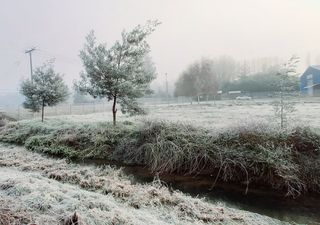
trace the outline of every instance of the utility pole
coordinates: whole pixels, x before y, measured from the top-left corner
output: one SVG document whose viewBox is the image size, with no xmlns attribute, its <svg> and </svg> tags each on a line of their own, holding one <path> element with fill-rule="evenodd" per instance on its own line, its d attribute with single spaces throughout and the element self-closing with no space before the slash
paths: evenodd
<svg viewBox="0 0 320 225">
<path fill-rule="evenodd" d="M 31 79 L 32 82 L 33 79 L 33 75 L 32 60 L 32 52 L 37 49 L 34 47 L 33 47 L 30 49 L 25 51 L 26 54 L 29 54 L 30 64 Z"/>
<path fill-rule="evenodd" d="M 168 106 L 169 104 L 169 99 L 168 88 L 168 84 L 167 73 L 165 73 L 166 79 L 166 95 Z"/>
</svg>

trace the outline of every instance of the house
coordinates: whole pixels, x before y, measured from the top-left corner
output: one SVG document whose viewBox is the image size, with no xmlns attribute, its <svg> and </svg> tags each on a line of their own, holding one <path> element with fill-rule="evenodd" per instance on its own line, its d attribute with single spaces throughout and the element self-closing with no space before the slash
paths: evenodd
<svg viewBox="0 0 320 225">
<path fill-rule="evenodd" d="M 300 80 L 300 87 L 301 93 L 306 95 L 313 96 L 320 96 L 320 65 L 316 65 L 314 66 L 309 66 L 305 72 L 301 75 Z"/>
</svg>

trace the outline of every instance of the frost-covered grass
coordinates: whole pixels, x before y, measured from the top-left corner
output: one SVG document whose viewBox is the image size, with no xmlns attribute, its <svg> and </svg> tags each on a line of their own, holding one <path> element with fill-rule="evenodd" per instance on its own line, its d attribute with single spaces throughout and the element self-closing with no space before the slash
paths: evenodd
<svg viewBox="0 0 320 225">
<path fill-rule="evenodd" d="M 259 100 L 245 101 L 235 101 L 231 100 L 227 101 L 216 101 L 216 103 L 210 102 L 207 103 L 203 102 L 200 104 L 193 103 L 193 105 L 187 104 L 157 105 L 145 105 L 149 110 L 148 118 L 153 119 L 164 119 L 176 122 L 177 121 L 182 121 L 190 123 L 194 125 L 200 126 L 212 129 L 218 129 L 232 126 L 235 124 L 242 124 L 251 121 L 256 121 L 268 123 L 274 125 L 279 124 L 278 118 L 275 117 L 272 102 L 276 99 L 257 99 Z M 320 98 L 302 98 L 300 99 L 292 99 L 295 104 L 296 111 L 289 115 L 288 123 L 290 124 L 311 126 L 314 128 L 320 128 L 320 120 L 318 119 L 318 115 L 320 108 Z"/>
<path fill-rule="evenodd" d="M 43 123 L 35 121 L 26 121 L 9 124 L 0 134 L 0 141 L 25 145 L 29 150 L 67 158 L 77 159 L 88 158 L 114 160 L 123 164 L 137 164 L 146 167 L 152 172 L 180 174 L 207 175 L 214 178 L 213 182 L 229 182 L 244 188 L 258 187 L 279 191 L 289 196 L 297 196 L 310 192 L 318 192 L 320 187 L 320 158 L 319 154 L 320 136 L 316 131 L 308 128 L 293 127 L 286 131 L 282 131 L 273 126 L 261 123 L 257 124 L 247 124 L 223 129 L 216 132 L 210 129 L 200 128 L 186 124 L 161 121 L 124 122 L 115 127 L 108 123 L 81 123 L 67 122 L 63 120 L 52 119 Z"/>
<path fill-rule="evenodd" d="M 227 127 L 235 124 L 253 120 L 275 124 L 279 122 L 275 117 L 272 102 L 276 100 L 274 97 L 267 99 L 255 99 L 251 101 L 243 101 L 229 100 L 202 102 L 198 105 L 195 101 L 192 105 L 189 103 L 175 103 L 171 102 L 170 105 L 148 102 L 144 102 L 143 107 L 150 113 L 146 116 L 129 117 L 126 115 L 121 114 L 121 110 L 118 110 L 118 121 L 134 121 L 142 119 L 166 119 L 174 122 L 181 121 L 191 123 L 194 125 L 215 129 Z M 103 122 L 112 121 L 111 104 L 107 104 L 98 110 L 93 110 L 91 105 L 83 105 L 79 106 L 81 110 L 69 110 L 69 106 L 64 110 L 58 110 L 48 107 L 46 117 L 51 118 L 56 118 L 79 123 L 86 122 Z M 316 128 L 320 128 L 320 120 L 316 119 L 320 108 L 320 98 L 296 98 L 291 100 L 295 103 L 296 111 L 290 115 L 289 123 L 309 125 Z M 34 118 L 32 117 L 23 117 L 22 115 L 18 118 Z M 35 117 L 40 118 L 40 114 Z"/>
<path fill-rule="evenodd" d="M 191 123 L 196 126 L 206 127 L 212 129 L 217 129 L 231 126 L 235 124 L 241 124 L 248 121 L 256 121 L 263 122 L 275 125 L 279 123 L 278 119 L 275 117 L 272 102 L 276 99 L 257 99 L 259 100 L 245 101 L 226 100 L 213 102 L 201 102 L 201 104 L 193 103 L 192 105 L 188 103 L 178 104 L 151 104 L 149 103 L 144 105 L 148 112 L 147 116 L 139 117 L 141 116 L 131 117 L 124 115 L 122 115 L 119 110 L 118 117 L 119 121 L 132 121 L 150 119 L 148 120 L 163 119 L 175 122 L 179 121 Z M 315 128 L 320 128 L 320 120 L 318 120 L 318 113 L 320 109 L 320 98 L 302 98 L 300 99 L 292 99 L 295 103 L 296 111 L 289 115 L 289 124 L 301 125 L 309 125 Z M 56 116 L 52 118 L 56 118 L 74 122 L 103 122 L 112 121 L 112 113 L 108 111 L 107 112 L 84 115 L 76 115 Z"/>
<path fill-rule="evenodd" d="M 119 170 L 108 167 L 99 168 L 91 166 L 81 166 L 68 163 L 64 160 L 50 159 L 35 153 L 29 152 L 20 147 L 16 147 L 0 145 L 0 202 L 0 225 L 33 223 L 50 225 L 55 224 L 71 224 L 69 220 L 76 211 L 80 224 L 92 225 L 97 224 L 196 224 L 285 224 L 277 220 L 256 214 L 229 208 L 221 204 L 214 204 L 208 203 L 203 199 L 197 199 L 169 189 L 156 180 L 153 184 L 135 184 Z"/>
</svg>

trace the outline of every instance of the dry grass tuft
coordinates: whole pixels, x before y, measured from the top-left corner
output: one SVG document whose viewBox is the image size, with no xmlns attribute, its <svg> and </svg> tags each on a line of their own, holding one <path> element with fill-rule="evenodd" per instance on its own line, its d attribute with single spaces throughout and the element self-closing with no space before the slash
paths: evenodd
<svg viewBox="0 0 320 225">
<path fill-rule="evenodd" d="M 60 225 L 84 225 L 81 221 L 81 220 L 78 214 L 75 211 L 75 213 L 62 220 L 62 224 Z"/>
<path fill-rule="evenodd" d="M 31 216 L 29 215 L 24 211 L 18 210 L 19 211 L 14 210 L 10 207 L 13 203 L 9 201 L 6 201 L 2 199 L 0 199 L 0 225 L 22 225 L 29 224 L 31 221 Z"/>
</svg>

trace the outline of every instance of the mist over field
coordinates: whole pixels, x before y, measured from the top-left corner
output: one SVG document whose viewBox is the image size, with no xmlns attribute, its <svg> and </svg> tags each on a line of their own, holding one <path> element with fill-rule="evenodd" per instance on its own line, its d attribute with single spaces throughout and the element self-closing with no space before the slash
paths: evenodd
<svg viewBox="0 0 320 225">
<path fill-rule="evenodd" d="M 119 38 L 122 29 L 131 30 L 135 25 L 144 23 L 147 19 L 157 19 L 163 23 L 149 39 L 152 50 L 150 54 L 157 67 L 158 77 L 153 86 L 163 86 L 167 72 L 171 90 L 178 76 L 188 64 L 202 57 L 210 57 L 214 58 L 223 55 L 231 56 L 241 62 L 245 60 L 252 61 L 269 58 L 274 58 L 284 61 L 294 53 L 301 57 L 301 72 L 305 69 L 306 63 L 315 64 L 320 63 L 319 33 L 317 28 L 318 24 L 320 3 L 316 0 L 300 1 L 296 0 L 266 1 L 247 0 L 243 1 L 229 0 L 223 2 L 206 0 L 200 2 L 191 0 L 183 1 L 153 1 L 141 0 L 136 2 L 126 1 L 70 1 L 65 2 L 32 0 L 30 1 L 3 1 L 0 11 L 1 18 L 0 23 L 2 29 L 0 40 L 1 49 L 0 72 L 1 83 L 0 88 L 1 92 L 17 92 L 21 80 L 30 76 L 28 55 L 23 52 L 32 47 L 37 47 L 33 58 L 34 66 L 39 66 L 45 61 L 54 58 L 57 71 L 64 74 L 66 82 L 71 85 L 73 80 L 78 78 L 82 65 L 78 56 L 86 36 L 91 29 L 95 30 L 99 41 L 105 42 L 110 45 Z"/>
</svg>

